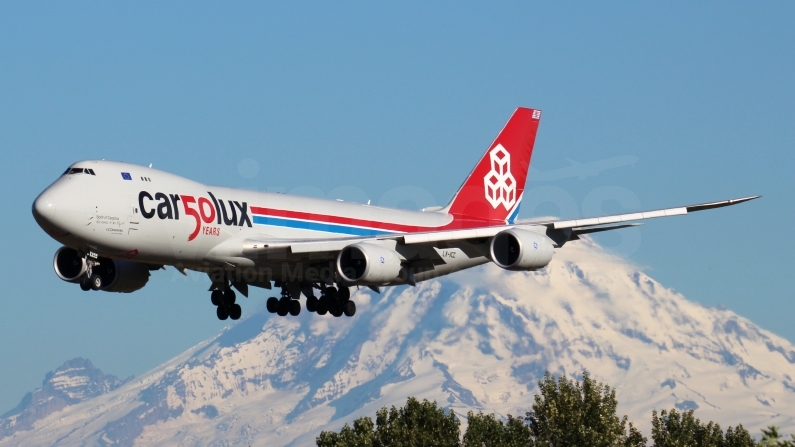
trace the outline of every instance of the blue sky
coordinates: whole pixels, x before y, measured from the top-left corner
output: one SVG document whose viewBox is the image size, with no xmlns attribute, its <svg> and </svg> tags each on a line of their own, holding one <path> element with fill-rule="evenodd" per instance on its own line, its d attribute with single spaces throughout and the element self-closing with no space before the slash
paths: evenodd
<svg viewBox="0 0 795 447">
<path fill-rule="evenodd" d="M 600 242 L 644 267 L 652 277 L 705 305 L 728 308 L 795 342 L 795 245 L 788 229 L 795 216 L 792 197 L 795 144 L 795 2 L 710 2 L 534 4 L 526 2 L 475 5 L 453 2 L 409 6 L 368 3 L 213 4 L 209 3 L 5 3 L 0 4 L 0 139 L 5 278 L 0 323 L 0 412 L 10 409 L 52 369 L 71 357 L 86 356 L 108 373 L 137 376 L 218 331 L 225 325 L 215 319 L 206 289 L 209 281 L 201 276 L 181 277 L 172 270 L 156 272 L 147 287 L 131 295 L 86 293 L 54 276 L 51 260 L 58 245 L 36 226 L 29 211 L 33 199 L 71 163 L 80 159 L 101 158 L 145 164 L 213 184 L 308 194 L 410 207 L 445 204 L 517 105 L 544 110 L 532 166 L 542 172 L 618 157 L 636 161 L 591 175 L 528 182 L 521 218 L 542 214 L 569 217 L 681 205 L 758 194 L 764 198 L 744 205 L 651 222 L 639 229 L 600 236 Z M 243 303 L 245 311 L 261 304 L 268 295 L 260 291 Z"/>
</svg>

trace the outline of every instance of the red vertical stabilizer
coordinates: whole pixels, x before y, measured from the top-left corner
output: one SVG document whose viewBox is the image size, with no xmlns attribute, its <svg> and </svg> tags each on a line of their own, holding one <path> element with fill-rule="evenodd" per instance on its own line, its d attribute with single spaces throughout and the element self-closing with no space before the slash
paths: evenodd
<svg viewBox="0 0 795 447">
<path fill-rule="evenodd" d="M 542 111 L 536 109 L 518 108 L 476 166 L 445 210 L 454 217 L 454 222 L 458 222 L 461 227 L 467 227 L 473 225 L 496 225 L 513 222 L 518 212 L 528 172 L 537 131 Z"/>
</svg>

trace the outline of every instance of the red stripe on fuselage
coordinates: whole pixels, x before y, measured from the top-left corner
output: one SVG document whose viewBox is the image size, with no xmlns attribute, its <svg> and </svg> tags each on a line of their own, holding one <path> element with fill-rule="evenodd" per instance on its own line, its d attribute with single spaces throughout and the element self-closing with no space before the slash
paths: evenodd
<svg viewBox="0 0 795 447">
<path fill-rule="evenodd" d="M 384 222 L 329 215 L 325 215 L 305 212 L 285 210 L 251 206 L 250 209 L 254 215 L 260 215 L 285 218 L 298 219 L 319 222 L 343 225 L 347 225 L 391 231 L 398 233 L 410 233 L 475 228 L 504 225 L 505 224 L 492 221 L 480 221 L 468 219 L 455 219 L 451 222 L 445 225 L 437 227 L 425 227 Z"/>
</svg>

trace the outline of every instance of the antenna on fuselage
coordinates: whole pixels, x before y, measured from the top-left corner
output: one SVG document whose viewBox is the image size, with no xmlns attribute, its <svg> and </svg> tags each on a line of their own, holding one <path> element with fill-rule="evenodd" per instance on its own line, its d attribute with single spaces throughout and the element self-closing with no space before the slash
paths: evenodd
<svg viewBox="0 0 795 447">
<path fill-rule="evenodd" d="M 150 163 L 149 166 L 149 168 L 152 168 L 152 163 Z"/>
</svg>

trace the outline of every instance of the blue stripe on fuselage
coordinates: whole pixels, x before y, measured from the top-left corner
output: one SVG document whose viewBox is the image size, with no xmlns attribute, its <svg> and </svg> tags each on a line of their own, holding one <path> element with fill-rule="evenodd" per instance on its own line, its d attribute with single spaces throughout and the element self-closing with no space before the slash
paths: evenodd
<svg viewBox="0 0 795 447">
<path fill-rule="evenodd" d="M 515 222 L 516 217 L 518 216 L 520 205 L 520 203 L 517 203 L 513 211 L 510 215 L 506 221 L 509 224 L 513 225 Z"/>
<path fill-rule="evenodd" d="M 305 221 L 258 215 L 253 215 L 253 222 L 256 224 L 285 227 L 341 234 L 360 236 L 375 236 L 388 234 L 392 234 L 395 232 L 364 228 L 317 222 Z"/>
</svg>

